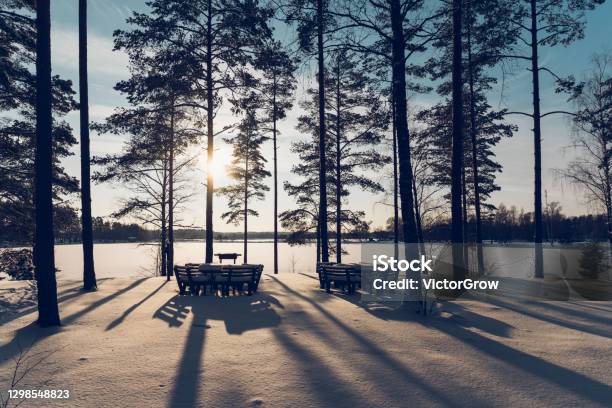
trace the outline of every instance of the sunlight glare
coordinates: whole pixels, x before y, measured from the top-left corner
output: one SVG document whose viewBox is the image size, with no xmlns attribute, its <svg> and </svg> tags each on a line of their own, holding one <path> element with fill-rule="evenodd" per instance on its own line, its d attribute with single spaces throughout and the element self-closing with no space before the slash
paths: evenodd
<svg viewBox="0 0 612 408">
<path fill-rule="evenodd" d="M 224 178 L 227 174 L 227 167 L 230 163 L 231 159 L 230 155 L 226 154 L 222 150 L 215 151 L 214 157 L 212 161 L 208 166 L 207 162 L 207 158 L 205 153 L 202 159 L 204 164 L 204 168 L 209 170 L 212 174 L 215 180 L 220 180 Z"/>
</svg>

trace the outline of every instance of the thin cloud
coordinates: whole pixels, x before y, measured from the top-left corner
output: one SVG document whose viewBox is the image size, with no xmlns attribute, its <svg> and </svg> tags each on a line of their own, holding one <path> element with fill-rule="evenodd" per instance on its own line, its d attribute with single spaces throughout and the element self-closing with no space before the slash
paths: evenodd
<svg viewBox="0 0 612 408">
<path fill-rule="evenodd" d="M 106 79 L 110 77 L 115 78 L 125 78 L 129 76 L 128 65 L 128 56 L 123 52 L 113 51 L 113 42 L 111 38 L 98 35 L 90 32 L 88 35 L 88 65 L 89 73 L 93 81 L 95 76 L 102 76 Z M 78 31 L 75 29 L 69 29 L 62 26 L 52 29 L 52 54 L 54 69 L 58 69 L 63 71 L 74 72 L 78 71 Z"/>
</svg>

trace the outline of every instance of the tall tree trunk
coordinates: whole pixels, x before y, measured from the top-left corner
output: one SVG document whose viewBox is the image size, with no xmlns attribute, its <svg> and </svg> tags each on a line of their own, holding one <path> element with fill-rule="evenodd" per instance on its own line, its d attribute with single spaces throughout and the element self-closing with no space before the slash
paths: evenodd
<svg viewBox="0 0 612 408">
<path fill-rule="evenodd" d="M 393 94 L 391 103 L 392 107 L 392 122 L 393 144 L 393 207 L 394 211 L 393 228 L 394 256 L 397 260 L 399 256 L 399 213 L 398 190 L 398 169 L 397 146 L 396 118 L 395 109 L 395 105 L 393 102 Z"/>
<path fill-rule="evenodd" d="M 171 115 L 170 118 L 170 129 L 169 152 L 168 199 L 168 241 L 166 254 L 167 258 L 167 268 L 166 275 L 168 282 L 173 274 L 174 262 L 174 164 L 175 134 L 175 101 L 172 97 Z"/>
<path fill-rule="evenodd" d="M 321 244 L 320 233 L 319 222 L 320 218 L 317 219 L 316 236 L 316 255 L 317 263 L 321 262 Z"/>
<path fill-rule="evenodd" d="M 606 205 L 606 215 L 608 223 L 608 279 L 612 280 L 612 268 L 610 268 L 612 261 L 612 203 L 610 200 L 610 191 L 608 188 L 608 202 Z"/>
<path fill-rule="evenodd" d="M 250 146 L 250 141 L 247 141 L 247 150 L 245 162 L 245 174 L 244 197 L 244 222 L 243 245 L 243 249 L 244 255 L 243 259 L 245 264 L 249 263 L 248 262 L 248 195 L 249 173 L 249 158 L 248 158 Z"/>
<path fill-rule="evenodd" d="M 277 157 L 277 103 L 276 99 L 277 91 L 277 84 L 276 73 L 274 70 L 273 79 L 273 110 L 272 114 L 273 130 L 273 156 L 274 200 L 274 274 L 278 274 L 278 180 Z"/>
<path fill-rule="evenodd" d="M 609 261 L 608 265 L 610 266 L 610 262 L 612 262 L 612 187 L 610 177 L 610 158 L 608 154 L 607 141 L 605 135 L 601 138 L 602 142 L 602 152 L 604 152 L 603 167 L 605 182 L 605 202 L 607 222 L 607 228 L 609 252 Z M 612 268 L 609 271 L 609 279 L 612 279 Z"/>
<path fill-rule="evenodd" d="M 535 234 L 534 238 L 535 260 L 535 278 L 543 278 L 543 256 L 542 237 L 543 233 L 542 216 L 542 190 L 541 167 L 541 122 L 539 88 L 538 40 L 537 15 L 536 0 L 530 0 L 531 12 L 531 49 L 532 53 L 531 58 L 532 65 L 531 69 L 532 73 L 533 91 L 533 114 L 534 126 L 533 130 L 534 140 L 534 212 Z"/>
<path fill-rule="evenodd" d="M 410 138 L 407 119 L 407 112 L 405 58 L 405 43 L 403 22 L 401 16 L 400 0 L 391 0 L 391 17 L 393 37 L 392 52 L 393 65 L 392 70 L 397 139 L 399 163 L 399 190 L 401 206 L 403 240 L 406 245 L 406 258 L 410 259 L 418 255 L 417 243 L 418 237 L 415 220 L 412 187 L 412 171 L 410 145 Z"/>
<path fill-rule="evenodd" d="M 337 70 L 336 74 L 337 78 L 336 89 L 336 161 L 336 222 L 336 263 L 342 263 L 342 226 L 341 217 L 342 211 L 341 204 L 342 197 L 341 170 L 340 166 L 341 164 L 341 152 L 340 148 L 341 134 L 341 118 L 340 120 L 341 108 L 340 81 L 340 58 L 338 58 L 337 65 Z"/>
<path fill-rule="evenodd" d="M 607 223 L 608 239 L 609 244 L 612 249 L 612 196 L 611 191 L 612 189 L 610 185 L 610 179 L 607 183 L 606 194 L 607 197 L 606 204 Z M 606 173 L 609 174 L 609 170 L 606 170 Z M 605 178 L 608 179 L 608 177 Z"/>
<path fill-rule="evenodd" d="M 471 35 L 473 18 L 471 8 L 471 3 L 468 1 L 468 11 L 469 15 L 467 31 L 468 41 L 468 64 L 469 96 L 471 149 L 474 193 L 475 216 L 476 230 L 477 270 L 478 277 L 484 275 L 484 259 L 482 241 L 482 229 L 481 208 L 479 178 L 479 167 L 477 151 L 477 126 L 475 104 L 474 77 L 474 67 L 472 57 L 472 50 Z"/>
<path fill-rule="evenodd" d="M 205 263 L 212 263 L 213 259 L 213 205 L 214 177 L 212 173 L 212 164 L 214 157 L 214 142 L 213 123 L 214 111 L 213 86 L 212 45 L 212 0 L 207 0 L 207 44 L 206 67 L 207 106 L 207 179 L 206 202 L 206 238 Z"/>
<path fill-rule="evenodd" d="M 319 200 L 319 229 L 321 244 L 321 256 L 323 262 L 329 262 L 329 252 L 328 229 L 327 223 L 328 219 L 327 206 L 327 194 L 326 183 L 327 179 L 326 160 L 326 141 L 325 106 L 325 82 L 324 61 L 323 38 L 323 0 L 317 0 L 317 37 L 318 59 L 318 74 L 319 108 Z"/>
<path fill-rule="evenodd" d="M 462 77 L 462 0 L 453 0 L 453 47 L 452 70 L 452 120 L 453 124 L 452 135 L 451 212 L 451 232 L 453 267 L 454 280 L 461 280 L 465 278 L 465 268 L 463 246 L 462 195 L 462 183 L 461 177 L 463 166 L 463 157 L 464 153 L 463 142 L 464 120 L 463 116 Z"/>
<path fill-rule="evenodd" d="M 417 231 L 417 235 L 418 239 L 419 247 L 421 254 L 425 255 L 425 247 L 423 233 L 421 216 L 419 206 L 418 194 L 417 193 L 416 179 L 417 178 L 413 177 L 412 188 L 413 186 L 413 193 L 415 205 L 415 216 Z"/>
<path fill-rule="evenodd" d="M 410 136 L 408 126 L 406 88 L 406 65 L 405 50 L 406 46 L 400 0 L 390 0 L 390 10 L 392 30 L 392 74 L 396 124 L 399 164 L 399 187 L 402 222 L 402 229 L 404 245 L 404 258 L 410 260 L 419 257 L 418 237 L 415 219 L 412 185 L 413 179 L 410 146 Z M 410 291 L 406 300 L 410 302 L 416 302 L 423 308 L 423 296 L 421 290 L 417 291 Z M 420 272 L 410 271 L 406 277 L 420 281 Z"/>
<path fill-rule="evenodd" d="M 162 188 L 161 205 L 161 223 L 160 246 L 161 265 L 160 266 L 160 275 L 163 276 L 167 274 L 167 255 L 166 251 L 167 237 L 167 215 L 166 211 L 167 203 L 167 195 L 168 173 L 168 159 L 167 150 L 165 150 L 163 160 Z"/>
<path fill-rule="evenodd" d="M 52 142 L 52 105 L 50 15 L 50 0 L 38 0 L 36 6 L 36 27 L 37 31 L 36 42 L 36 135 L 34 199 L 35 209 L 34 262 L 37 285 L 38 307 L 38 324 L 43 327 L 60 325 L 57 297 L 57 289 L 55 271 L 54 252 L 52 175 L 53 171 Z"/>
<path fill-rule="evenodd" d="M 91 205 L 90 149 L 89 124 L 88 86 L 87 49 L 87 0 L 79 0 L 79 86 L 80 108 L 80 143 L 81 165 L 81 200 L 82 212 L 81 216 L 82 226 L 83 268 L 83 286 L 84 290 L 94 290 L 97 286 L 94 265 L 93 242 L 93 235 Z"/>
<path fill-rule="evenodd" d="M 464 263 L 467 274 L 470 270 L 469 267 L 468 236 L 468 216 L 467 191 L 467 187 L 465 171 L 465 167 L 463 167 L 461 176 L 462 180 L 462 205 L 463 227 L 463 251 Z"/>
</svg>

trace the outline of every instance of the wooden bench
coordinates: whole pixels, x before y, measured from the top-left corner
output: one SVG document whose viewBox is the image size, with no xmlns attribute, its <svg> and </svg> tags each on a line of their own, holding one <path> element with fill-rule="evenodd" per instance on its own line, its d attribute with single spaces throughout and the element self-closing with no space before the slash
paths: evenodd
<svg viewBox="0 0 612 408">
<path fill-rule="evenodd" d="M 245 286 L 249 296 L 258 291 L 257 290 L 263 269 L 263 265 L 242 264 L 244 265 L 224 265 L 222 279 L 225 279 L 222 283 L 222 295 L 229 296 L 230 288 L 235 295 L 235 292 L 244 292 Z"/>
<path fill-rule="evenodd" d="M 330 293 L 332 284 L 335 288 L 340 288 L 349 295 L 355 293 L 357 287 L 361 288 L 361 267 L 357 264 L 336 264 L 322 263 L 317 266 L 320 271 L 320 279 L 327 293 Z"/>
<path fill-rule="evenodd" d="M 330 262 L 320 262 L 318 263 L 317 264 L 316 271 L 318 276 L 320 288 L 323 289 L 325 288 L 325 282 L 323 276 L 323 270 L 322 272 L 323 267 L 336 265 L 336 263 Z"/>
<path fill-rule="evenodd" d="M 188 288 L 191 292 L 195 286 L 194 284 L 193 277 L 199 275 L 198 264 L 188 264 L 184 265 L 174 265 L 174 272 L 180 295 L 185 295 Z"/>
</svg>

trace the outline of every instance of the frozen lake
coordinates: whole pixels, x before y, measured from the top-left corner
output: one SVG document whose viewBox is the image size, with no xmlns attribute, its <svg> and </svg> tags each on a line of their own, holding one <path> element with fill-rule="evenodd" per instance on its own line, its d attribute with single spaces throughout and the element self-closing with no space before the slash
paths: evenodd
<svg viewBox="0 0 612 408">
<path fill-rule="evenodd" d="M 155 270 L 157 246 L 151 243 L 99 243 L 94 246 L 94 253 L 96 265 L 96 276 L 101 277 L 152 276 Z M 490 274 L 501 277 L 530 278 L 533 274 L 533 247 L 516 245 L 508 246 L 495 246 L 484 246 L 485 265 Z M 279 243 L 279 273 L 313 273 L 316 262 L 316 247 L 314 243 L 298 246 L 290 246 L 285 243 Z M 582 251 L 577 248 L 566 249 L 548 247 L 544 249 L 544 257 L 545 273 L 550 274 L 578 278 L 579 261 Z M 82 249 L 80 244 L 56 245 L 56 263 L 59 270 L 58 277 L 62 279 L 82 279 Z M 175 242 L 175 264 L 204 262 L 205 243 L 201 241 Z M 249 263 L 264 264 L 264 273 L 271 273 L 273 269 L 273 243 L 269 241 L 255 242 L 249 243 Z M 348 253 L 343 255 L 343 262 L 360 262 L 362 243 L 343 243 L 343 247 Z M 215 242 L 214 252 L 232 252 L 243 253 L 242 242 Z M 474 251 L 470 252 L 470 264 L 474 267 Z M 388 249 L 389 244 L 374 244 L 372 246 L 382 245 Z M 243 258 L 238 258 L 239 263 L 243 262 Z M 330 259 L 336 259 L 331 254 Z"/>
<path fill-rule="evenodd" d="M 96 243 L 94 247 L 95 264 L 97 277 L 151 276 L 155 270 L 157 245 L 145 243 Z M 279 243 L 279 273 L 313 273 L 316 262 L 316 247 L 315 243 L 299 246 L 290 246 L 285 243 Z M 57 267 L 60 271 L 57 277 L 63 279 L 82 279 L 82 248 L 80 244 L 73 245 L 56 245 L 55 250 Z M 204 262 L 205 243 L 200 241 L 175 243 L 175 264 Z M 264 273 L 273 272 L 273 242 L 249 242 L 249 263 L 264 264 Z M 214 253 L 223 252 L 232 252 L 243 253 L 243 242 L 215 242 Z M 343 255 L 343 262 L 360 262 L 360 243 L 345 243 L 344 247 L 348 254 Z M 238 258 L 237 262 L 241 263 L 243 258 Z"/>
</svg>

